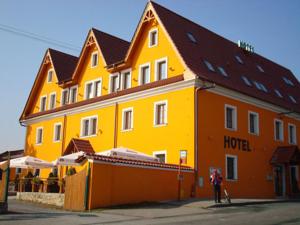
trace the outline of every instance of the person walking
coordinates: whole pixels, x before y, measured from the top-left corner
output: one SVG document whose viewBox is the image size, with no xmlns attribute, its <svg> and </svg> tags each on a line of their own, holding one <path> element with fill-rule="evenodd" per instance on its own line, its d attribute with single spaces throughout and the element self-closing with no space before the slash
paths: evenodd
<svg viewBox="0 0 300 225">
<path fill-rule="evenodd" d="M 221 175 L 221 173 L 220 175 L 216 169 L 215 169 L 211 175 L 210 177 L 210 181 L 214 188 L 214 194 L 215 202 L 217 203 L 221 203 L 221 184 L 223 179 Z"/>
</svg>

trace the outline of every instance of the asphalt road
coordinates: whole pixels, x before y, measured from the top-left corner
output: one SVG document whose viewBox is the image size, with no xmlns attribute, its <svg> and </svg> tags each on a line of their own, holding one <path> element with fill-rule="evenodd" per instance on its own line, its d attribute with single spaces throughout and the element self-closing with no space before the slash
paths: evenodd
<svg viewBox="0 0 300 225">
<path fill-rule="evenodd" d="M 278 203 L 269 204 L 221 208 L 205 209 L 197 207 L 192 207 L 183 205 L 177 206 L 166 204 L 145 205 L 126 208 L 119 208 L 99 210 L 81 213 L 64 211 L 46 207 L 45 206 L 22 202 L 10 198 L 9 203 L 9 214 L 0 215 L 0 224 L 3 225 L 46 225 L 50 224 L 61 225 L 77 225 L 128 224 L 133 225 L 137 224 L 141 225 L 160 224 L 191 224 L 220 225 L 224 224 L 229 225 L 238 225 L 245 224 L 258 225 L 262 224 L 283 225 L 283 224 L 290 225 L 300 224 L 300 202 Z"/>
</svg>

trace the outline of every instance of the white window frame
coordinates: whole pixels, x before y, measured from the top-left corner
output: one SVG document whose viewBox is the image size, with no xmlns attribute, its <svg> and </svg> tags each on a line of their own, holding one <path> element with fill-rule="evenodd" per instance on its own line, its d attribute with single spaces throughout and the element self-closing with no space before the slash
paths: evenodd
<svg viewBox="0 0 300 225">
<path fill-rule="evenodd" d="M 282 120 L 278 119 L 274 119 L 274 140 L 277 141 L 283 142 L 284 140 L 284 122 Z M 281 123 L 281 127 L 282 131 L 280 134 L 280 138 L 278 139 L 276 139 L 276 123 L 277 121 Z"/>
<path fill-rule="evenodd" d="M 260 132 L 259 125 L 259 113 L 251 111 L 248 111 L 248 133 L 250 134 L 259 136 Z M 251 114 L 256 116 L 257 118 L 257 122 L 254 126 L 256 127 L 256 132 L 252 133 L 251 131 L 250 120 L 250 116 Z"/>
<path fill-rule="evenodd" d="M 133 107 L 128 107 L 130 108 L 124 108 L 122 111 L 122 130 L 120 131 L 132 131 L 133 129 L 133 124 L 134 114 Z M 130 124 L 131 128 L 129 129 L 125 129 L 125 113 L 129 111 L 131 111 L 131 126 Z"/>
<path fill-rule="evenodd" d="M 93 137 L 97 136 L 98 126 L 98 115 L 92 115 L 94 116 L 89 116 L 81 118 L 80 127 L 80 137 L 83 138 Z M 88 126 L 89 132 L 88 130 L 88 135 L 86 136 L 83 135 L 83 128 L 84 126 L 83 121 L 86 121 L 84 120 L 89 120 L 89 128 Z M 93 118 L 96 118 L 97 121 L 96 126 L 96 134 L 91 134 L 91 122 Z"/>
<path fill-rule="evenodd" d="M 162 150 L 158 151 L 153 151 L 152 155 L 154 156 L 152 157 L 156 157 L 156 155 L 160 154 L 164 154 L 165 156 L 165 163 L 167 163 L 167 151 L 165 150 Z"/>
<path fill-rule="evenodd" d="M 132 81 L 131 83 L 132 75 L 132 69 L 130 68 L 126 69 L 121 71 L 120 79 L 121 77 L 121 82 L 119 82 L 121 85 L 121 90 L 125 90 L 124 85 L 124 76 L 125 78 L 124 74 L 129 72 L 130 76 L 129 74 L 129 78 L 130 84 L 129 82 L 129 87 L 128 87 L 125 89 L 131 88 L 132 84 L 131 85 Z"/>
<path fill-rule="evenodd" d="M 226 180 L 228 181 L 237 181 L 238 179 L 238 156 L 236 155 L 226 154 L 225 156 L 225 160 Z M 227 158 L 234 158 L 234 179 L 228 179 L 228 171 Z"/>
<path fill-rule="evenodd" d="M 62 138 L 62 131 L 63 127 L 62 129 L 62 123 L 60 122 L 58 123 L 54 123 L 53 130 L 53 141 L 54 143 L 59 142 L 61 142 Z M 56 128 L 57 126 L 61 126 L 59 137 L 59 140 L 56 140 L 56 130 L 57 132 Z"/>
<path fill-rule="evenodd" d="M 54 70 L 53 69 L 49 69 L 47 73 L 47 83 L 52 83 L 53 81 Z M 49 81 L 49 75 L 51 71 L 52 74 L 51 81 Z"/>
<path fill-rule="evenodd" d="M 84 87 L 85 87 L 84 94 L 84 98 L 85 100 L 89 98 L 87 98 L 87 86 L 88 84 L 92 84 L 91 88 L 92 90 L 92 97 L 88 99 L 90 99 L 93 98 L 98 97 L 102 95 L 102 78 L 97 78 L 97 79 L 86 81 Z M 97 81 L 100 81 L 100 89 L 98 90 L 99 92 L 99 96 L 98 96 L 96 92 L 95 94 L 95 85 Z"/>
<path fill-rule="evenodd" d="M 45 106 L 43 111 L 46 111 L 47 109 L 47 95 L 42 95 L 40 98 L 40 112 L 42 112 L 42 99 L 45 98 Z"/>
<path fill-rule="evenodd" d="M 168 124 L 168 100 L 161 100 L 163 101 L 154 102 L 154 116 L 153 125 L 154 127 L 158 127 L 167 126 Z M 161 124 L 156 124 L 157 118 L 156 119 L 157 113 L 156 114 L 157 105 L 162 105 L 160 104 L 165 104 L 166 109 L 164 113 L 165 123 Z"/>
<path fill-rule="evenodd" d="M 152 63 L 149 62 L 139 65 L 139 76 L 138 80 L 140 81 L 138 81 L 139 83 L 137 84 L 142 85 L 142 69 L 145 67 L 149 67 L 149 81 L 144 84 L 146 84 L 151 82 L 151 64 Z"/>
<path fill-rule="evenodd" d="M 237 120 L 237 107 L 232 105 L 226 104 L 225 103 L 224 110 L 224 119 L 225 119 L 224 123 L 225 121 L 224 126 L 225 128 L 232 131 L 237 131 L 237 125 L 238 127 Z M 227 110 L 225 109 L 229 108 L 233 109 L 233 128 L 231 128 L 227 127 Z"/>
<path fill-rule="evenodd" d="M 42 145 L 43 141 L 43 136 L 44 134 L 43 127 L 37 127 L 36 130 L 36 143 L 35 141 L 36 145 Z M 39 132 L 37 131 L 42 130 L 41 135 L 41 142 L 38 142 L 38 136 Z"/>
<path fill-rule="evenodd" d="M 297 128 L 295 124 L 289 123 L 288 124 L 288 138 L 289 144 L 296 145 L 297 143 Z M 290 137 L 290 127 L 294 127 L 294 134 L 293 136 L 294 142 L 291 142 Z"/>
<path fill-rule="evenodd" d="M 69 94 L 69 103 L 71 103 L 71 96 L 72 90 L 76 89 L 77 91 L 76 90 L 75 102 L 73 103 L 76 103 L 78 99 L 78 85 L 73 85 L 75 86 L 70 87 Z"/>
<path fill-rule="evenodd" d="M 52 98 L 50 97 L 55 96 L 54 99 L 54 107 L 52 108 L 53 110 L 56 106 L 56 92 L 51 92 L 49 95 L 48 109 L 50 110 L 51 108 L 51 100 Z"/>
<path fill-rule="evenodd" d="M 94 51 L 91 55 L 91 68 L 94 68 L 98 66 L 99 58 L 99 56 L 98 51 Z M 94 55 L 97 55 L 97 60 L 95 65 L 93 65 L 93 61 Z"/>
<path fill-rule="evenodd" d="M 113 92 L 112 91 L 112 78 L 114 77 L 118 77 L 117 79 L 118 83 L 117 81 L 118 85 L 116 89 L 116 93 L 119 89 L 120 91 L 120 74 L 118 73 L 112 73 L 114 74 L 110 74 L 109 81 L 109 93 L 115 93 Z"/>
<path fill-rule="evenodd" d="M 154 28 L 150 30 L 148 34 L 148 47 L 150 48 L 154 47 L 158 45 L 158 38 L 159 40 L 158 35 L 158 29 L 156 28 Z M 153 45 L 151 45 L 152 35 L 153 32 L 156 32 L 156 43 Z"/>
<path fill-rule="evenodd" d="M 162 80 L 169 78 L 168 77 L 168 57 L 165 57 L 155 60 L 155 81 L 158 81 L 158 64 L 161 62 L 165 61 L 166 65 L 166 72 L 165 70 L 166 77 L 163 79 Z"/>
<path fill-rule="evenodd" d="M 65 105 L 69 104 L 69 95 L 70 93 L 69 88 L 66 88 L 61 91 L 60 105 L 63 106 L 63 100 L 62 102 L 63 98 L 63 93 L 64 91 L 68 91 L 67 100 L 66 104 Z"/>
</svg>

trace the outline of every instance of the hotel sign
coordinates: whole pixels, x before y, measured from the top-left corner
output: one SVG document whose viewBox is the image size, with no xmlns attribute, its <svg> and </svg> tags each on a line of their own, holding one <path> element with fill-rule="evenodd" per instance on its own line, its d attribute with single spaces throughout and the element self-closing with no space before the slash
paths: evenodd
<svg viewBox="0 0 300 225">
<path fill-rule="evenodd" d="M 246 151 L 250 152 L 251 150 L 250 145 L 248 140 L 232 137 L 228 136 L 224 136 L 224 148 L 227 149 L 225 148 L 237 149 L 242 151 Z"/>
</svg>

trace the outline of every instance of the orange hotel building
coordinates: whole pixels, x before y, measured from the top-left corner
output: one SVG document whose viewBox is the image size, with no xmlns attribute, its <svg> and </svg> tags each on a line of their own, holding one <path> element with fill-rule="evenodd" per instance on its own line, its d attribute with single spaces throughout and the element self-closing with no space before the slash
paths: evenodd
<svg viewBox="0 0 300 225">
<path fill-rule="evenodd" d="M 208 179 L 213 168 L 219 169 L 223 176 L 223 187 L 227 189 L 232 197 L 257 198 L 290 197 L 299 195 L 300 131 L 300 83 L 290 70 L 254 52 L 252 47 L 242 42 L 236 44 L 150 0 L 146 6 L 131 42 L 126 41 L 93 28 L 89 32 L 79 57 L 73 56 L 51 49 L 47 50 L 31 92 L 20 120 L 27 130 L 26 135 L 25 154 L 51 161 L 64 154 L 65 149 L 73 138 L 89 141 L 95 152 L 99 152 L 115 147 L 123 146 L 156 156 L 166 163 L 178 164 L 180 155 L 185 155 L 185 165 L 194 168 L 194 193 L 196 197 L 211 197 L 212 189 Z"/>
</svg>

